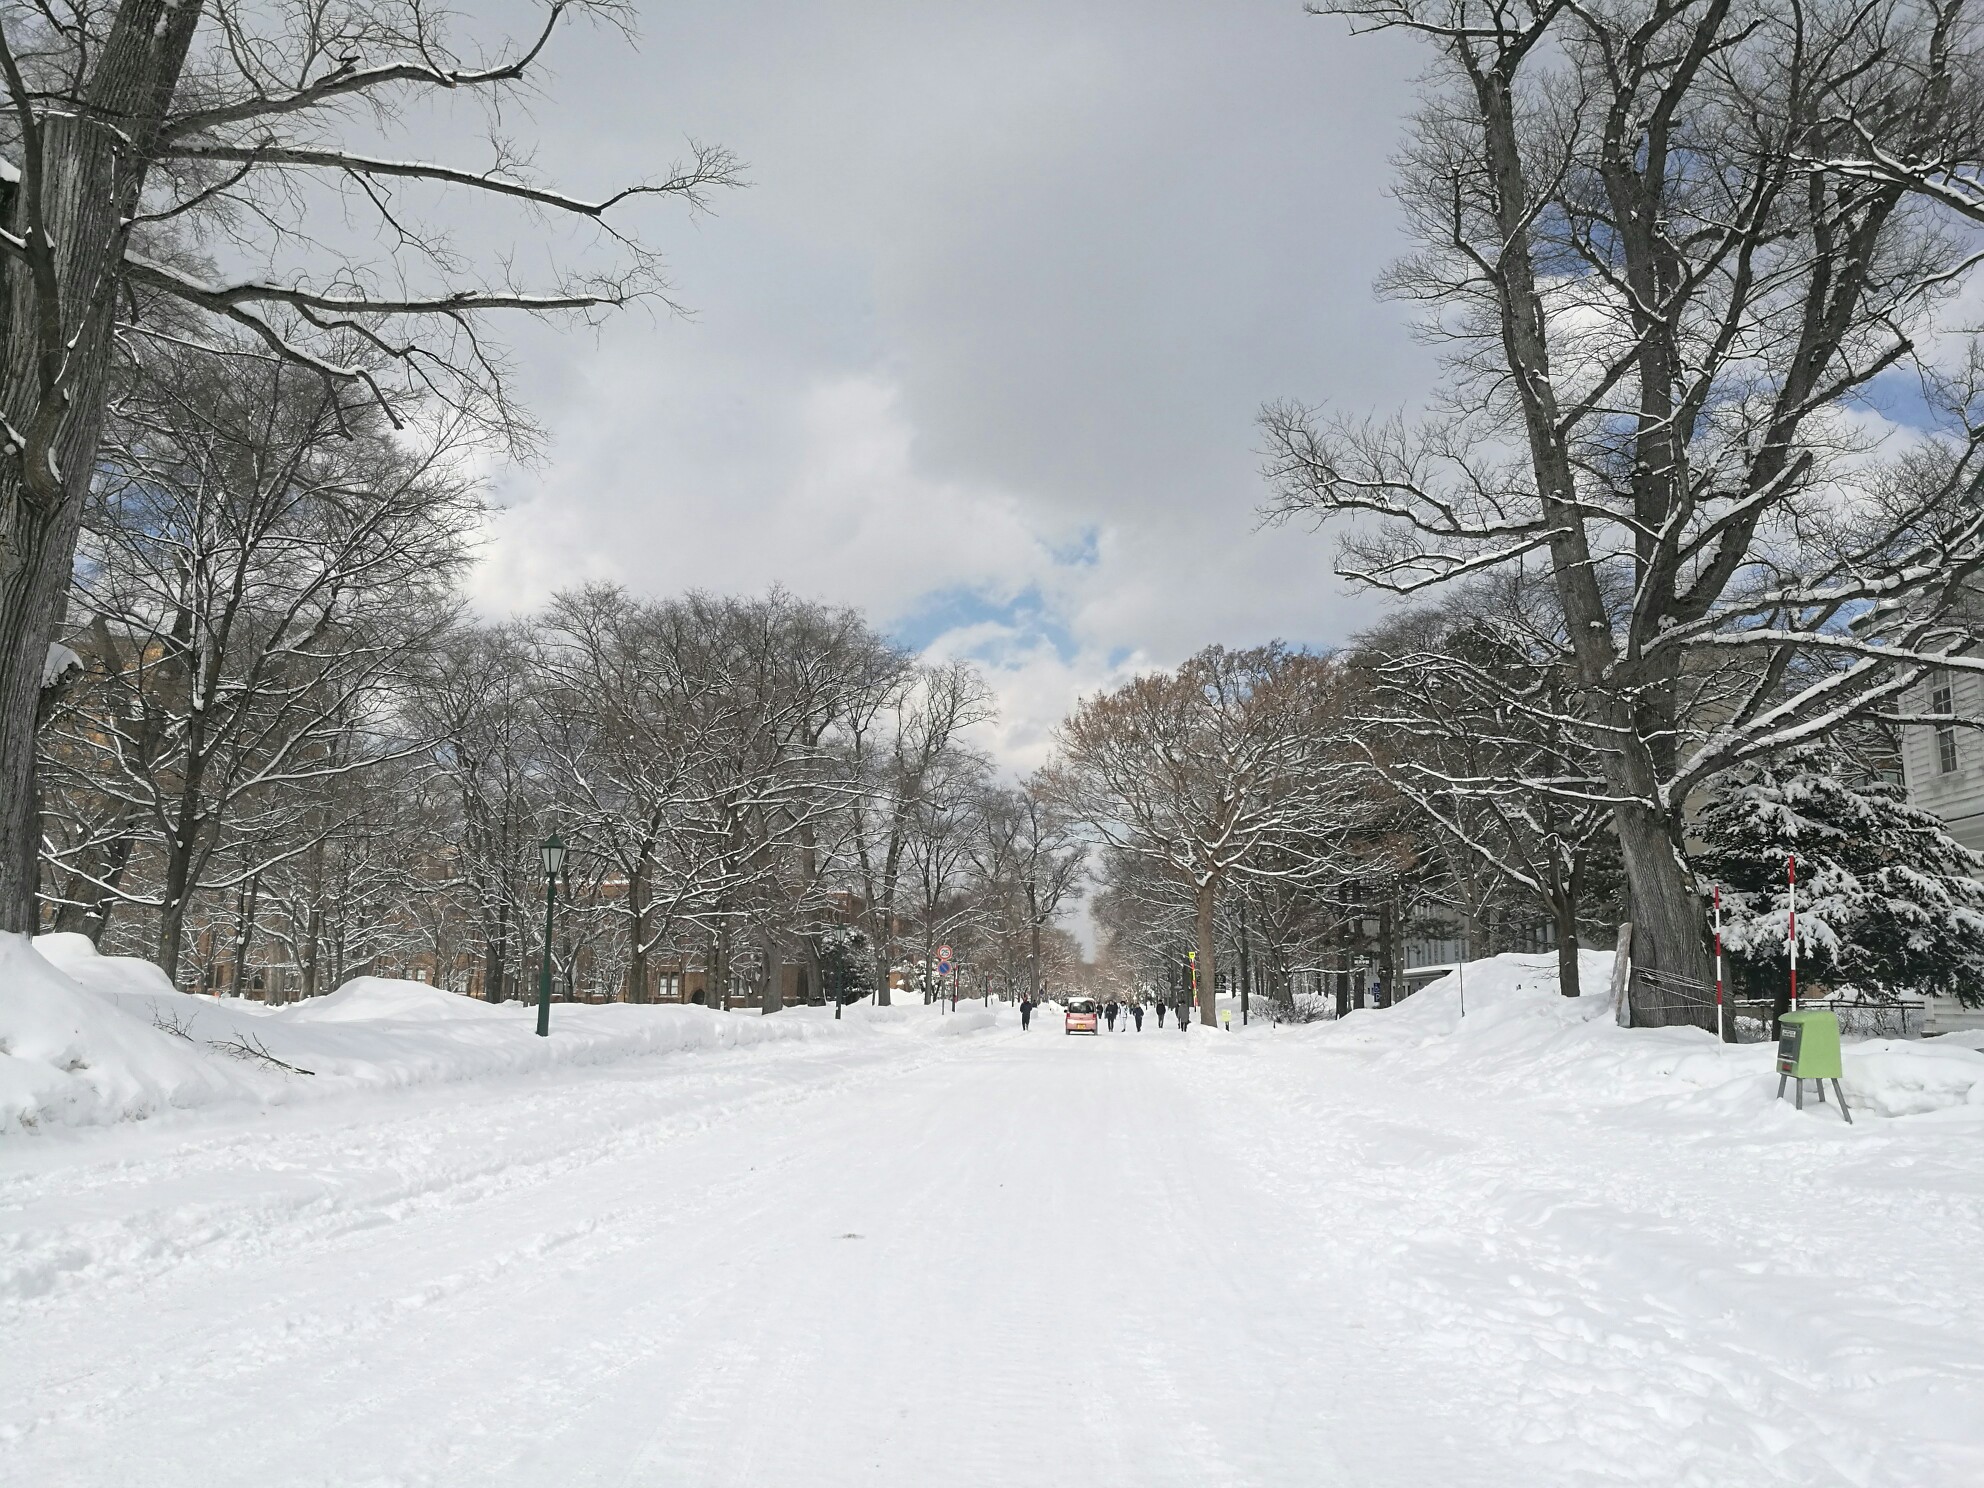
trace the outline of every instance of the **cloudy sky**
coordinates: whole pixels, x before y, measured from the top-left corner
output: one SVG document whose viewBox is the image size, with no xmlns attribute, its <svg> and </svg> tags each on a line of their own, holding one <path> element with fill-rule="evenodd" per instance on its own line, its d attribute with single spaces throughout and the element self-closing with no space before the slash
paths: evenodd
<svg viewBox="0 0 1984 1488">
<path fill-rule="evenodd" d="M 753 593 L 770 586 L 865 607 L 883 630 L 933 654 L 977 657 L 1001 693 L 1006 715 L 993 744 L 1011 765 L 1033 764 L 1074 697 L 1140 666 L 1170 664 L 1207 642 L 1338 641 L 1370 612 L 1331 577 L 1328 541 L 1298 530 L 1258 530 L 1257 408 L 1275 396 L 1388 409 L 1410 401 L 1431 370 L 1397 307 L 1374 300 L 1371 279 L 1405 244 L 1385 186 L 1416 59 L 1404 42 L 1350 37 L 1341 21 L 1305 17 L 1297 0 L 924 0 L 691 0 L 645 6 L 638 49 L 605 32 L 566 37 L 530 126 L 544 176 L 584 192 L 661 172 L 691 133 L 742 155 L 752 184 L 698 220 L 661 207 L 637 223 L 666 254 L 688 319 L 625 314 L 601 333 L 520 335 L 526 397 L 552 437 L 543 463 L 499 477 L 503 504 L 475 592 L 490 613 L 529 609 L 562 584 L 601 578 L 659 596 L 694 586 Z"/>
</svg>

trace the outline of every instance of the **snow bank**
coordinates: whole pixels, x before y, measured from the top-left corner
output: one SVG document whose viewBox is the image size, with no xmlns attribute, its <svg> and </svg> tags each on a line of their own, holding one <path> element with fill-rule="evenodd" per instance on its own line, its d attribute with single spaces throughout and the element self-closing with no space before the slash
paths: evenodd
<svg viewBox="0 0 1984 1488">
<path fill-rule="evenodd" d="M 294 1023 L 339 1023 L 378 1020 L 474 1019 L 491 1011 L 488 1005 L 418 981 L 367 976 L 352 979 L 327 995 L 276 1009 L 272 1016 Z"/>
<path fill-rule="evenodd" d="M 953 1036 L 986 1030 L 996 1026 L 997 1019 L 991 1011 L 983 1007 L 966 1008 L 961 1006 L 958 1011 L 943 1015 L 931 1032 L 939 1036 Z"/>
<path fill-rule="evenodd" d="M 1584 951 L 1580 958 L 1581 998 L 1560 996 L 1555 955 L 1505 955 L 1470 963 L 1385 1010 L 1362 1010 L 1335 1024 L 1307 1025 L 1307 1033 L 1329 1046 L 1367 1051 L 1378 1062 L 1482 1082 L 1515 1095 L 1534 1093 L 1580 1105 L 1648 1102 L 1739 1117 L 1775 1107 L 1777 1082 L 1773 1044 L 1723 1045 L 1706 1031 L 1688 1028 L 1622 1030 L 1611 1021 L 1611 952 Z M 1850 1110 L 1885 1118 L 1964 1109 L 1984 1120 L 1984 1052 L 1948 1039 L 1847 1041 L 1842 1048 L 1843 1085 Z"/>
<path fill-rule="evenodd" d="M 535 1006 L 486 1004 L 415 981 L 358 977 L 325 997 L 279 1008 L 181 993 L 148 961 L 100 956 L 86 936 L 0 936 L 0 1133 L 119 1122 L 221 1103 L 279 1104 L 345 1092 L 490 1077 L 681 1051 L 727 1049 L 776 1041 L 958 1035 L 994 1026 L 993 1016 L 981 1010 L 914 1019 L 908 1010 L 850 1006 L 838 1022 L 829 1008 L 792 1008 L 772 1017 L 676 1005 L 554 1005 L 550 1039 L 535 1037 Z"/>
<path fill-rule="evenodd" d="M 140 1116 L 174 1105 L 198 1105 L 225 1098 L 240 1088 L 245 1071 L 227 1067 L 202 1049 L 125 1011 L 104 989 L 121 975 L 114 962 L 106 957 L 92 988 L 56 967 L 19 934 L 0 934 L 0 1132 L 53 1124 L 88 1124 Z M 65 945 L 55 949 L 66 961 L 74 952 Z M 132 975 L 130 986 L 146 980 Z"/>
</svg>

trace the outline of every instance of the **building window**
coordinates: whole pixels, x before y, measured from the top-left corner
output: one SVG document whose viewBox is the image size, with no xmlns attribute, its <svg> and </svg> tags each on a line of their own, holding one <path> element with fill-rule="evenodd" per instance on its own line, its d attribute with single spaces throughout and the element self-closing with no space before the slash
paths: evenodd
<svg viewBox="0 0 1984 1488">
<path fill-rule="evenodd" d="M 1938 770 L 1942 774 L 1954 773 L 1958 767 L 1956 729 L 1953 725 L 1940 725 L 1935 730 Z M 1946 673 L 1941 673 L 1932 682 L 1929 711 L 1933 714 L 1954 715 L 1953 679 Z"/>
</svg>

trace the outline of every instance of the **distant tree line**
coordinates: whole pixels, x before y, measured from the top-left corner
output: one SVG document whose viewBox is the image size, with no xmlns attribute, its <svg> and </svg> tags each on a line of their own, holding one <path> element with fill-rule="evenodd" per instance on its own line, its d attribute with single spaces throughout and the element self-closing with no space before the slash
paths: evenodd
<svg viewBox="0 0 1984 1488">
<path fill-rule="evenodd" d="M 306 397 L 295 421 L 256 419 L 195 479 L 105 480 L 78 570 L 72 666 L 45 722 L 43 923 L 158 962 L 185 987 L 313 995 L 358 972 L 409 972 L 502 998 L 528 983 L 542 950 L 540 842 L 556 831 L 569 848 L 553 953 L 562 989 L 638 1002 L 681 993 L 692 971 L 709 999 L 777 1009 L 790 985 L 808 998 L 890 993 L 890 977 L 935 996 L 936 948 L 950 944 L 969 992 L 1012 994 L 1066 973 L 1071 947 L 1055 922 L 1079 893 L 1085 850 L 1035 782 L 1004 783 L 966 735 L 992 714 L 984 681 L 966 664 L 923 664 L 852 611 L 773 594 L 648 600 L 605 586 L 561 594 L 539 614 L 494 626 L 463 617 L 450 578 L 462 565 L 478 507 L 444 462 L 419 459 L 400 441 L 333 436 Z"/>
</svg>

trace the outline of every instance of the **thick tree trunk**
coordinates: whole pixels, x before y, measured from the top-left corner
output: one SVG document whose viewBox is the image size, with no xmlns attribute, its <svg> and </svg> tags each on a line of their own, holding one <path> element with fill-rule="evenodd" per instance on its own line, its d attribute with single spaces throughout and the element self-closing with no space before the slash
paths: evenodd
<svg viewBox="0 0 1984 1488">
<path fill-rule="evenodd" d="M 176 983 L 180 962 L 190 880 L 191 844 L 167 842 L 163 894 L 156 954 L 158 963 L 168 979 Z M 187 830 L 182 819 L 180 830 Z"/>
<path fill-rule="evenodd" d="M 231 988 L 237 996 L 246 996 L 252 988 L 247 968 L 257 923 L 259 890 L 259 877 L 251 876 L 241 887 L 237 903 L 237 918 L 232 955 Z"/>
<path fill-rule="evenodd" d="M 1561 897 L 1553 903 L 1553 921 L 1556 934 L 1560 987 L 1561 995 L 1568 997 L 1581 996 L 1579 965 L 1579 948 L 1575 899 Z"/>
<path fill-rule="evenodd" d="M 781 1010 L 783 1006 L 783 956 L 779 938 L 775 931 L 767 930 L 763 936 L 764 988 L 760 1001 L 761 1014 Z"/>
<path fill-rule="evenodd" d="M 36 123 L 33 154 L 17 148 L 21 180 L 9 196 L 4 225 L 24 247 L 25 262 L 10 256 L 4 268 L 5 323 L 0 328 L 0 414 L 21 437 L 0 454 L 0 930 L 31 934 L 36 928 L 40 837 L 35 738 L 47 654 L 63 611 L 84 500 L 92 476 L 103 416 L 116 286 L 130 220 L 135 217 L 158 120 L 171 98 L 201 12 L 200 0 L 123 0 L 83 89 L 82 107 L 47 110 Z"/>
<path fill-rule="evenodd" d="M 1215 879 L 1209 878 L 1196 890 L 1196 927 L 1197 977 L 1199 992 L 1199 1021 L 1206 1026 L 1217 1026 L 1215 919 L 1217 885 Z"/>
<path fill-rule="evenodd" d="M 1379 948 L 1376 1005 L 1381 1008 L 1389 1007 L 1397 993 L 1394 981 L 1397 939 L 1397 921 L 1392 894 L 1388 891 L 1386 899 L 1381 903 L 1379 911 Z"/>
<path fill-rule="evenodd" d="M 1712 988 L 1713 960 L 1705 940 L 1700 901 L 1668 824 L 1652 812 L 1632 803 L 1615 808 L 1614 815 L 1630 892 L 1630 919 L 1634 927 L 1632 953 L 1635 966 L 1678 975 Z M 1692 1025 L 1713 1029 L 1713 1005 L 1692 1009 L 1671 1004 L 1648 1005 L 1636 995 L 1632 1013 L 1635 1026 Z"/>
<path fill-rule="evenodd" d="M 1238 954 L 1240 1010 L 1243 1027 L 1248 1023 L 1250 1006 L 1251 964 L 1246 900 L 1244 892 L 1240 895 L 1238 908 L 1240 937 Z"/>
<path fill-rule="evenodd" d="M 640 864 L 630 871 L 628 885 L 630 942 L 627 998 L 630 1003 L 644 1004 L 650 1001 L 648 967 L 645 945 L 646 933 L 645 864 Z"/>
<path fill-rule="evenodd" d="M 322 918 L 320 909 L 313 904 L 306 918 L 304 955 L 301 995 L 306 1000 L 317 995 L 320 966 L 320 956 L 322 932 Z"/>
<path fill-rule="evenodd" d="M 507 958 L 507 907 L 499 907 L 494 933 L 489 935 L 485 943 L 484 962 L 484 993 L 486 1000 L 495 1003 L 503 1001 L 505 996 L 504 977 Z"/>
<path fill-rule="evenodd" d="M 0 558 L 0 930 L 31 934 L 39 928 L 37 900 L 41 834 L 36 759 L 36 728 L 46 656 L 55 635 L 69 576 L 81 510 L 80 497 L 40 519 L 30 514 L 16 473 L 0 465 L 0 504 L 20 506 L 27 531 L 15 533 L 14 551 Z M 94 450 L 97 419 L 67 458 L 86 467 Z"/>
</svg>

